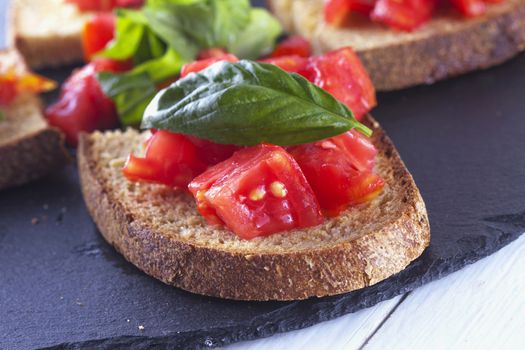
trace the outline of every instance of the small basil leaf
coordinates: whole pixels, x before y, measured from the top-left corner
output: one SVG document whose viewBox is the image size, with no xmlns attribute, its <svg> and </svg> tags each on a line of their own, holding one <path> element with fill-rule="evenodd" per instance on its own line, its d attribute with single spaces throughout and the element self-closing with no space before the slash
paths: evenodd
<svg viewBox="0 0 525 350">
<path fill-rule="evenodd" d="M 312 142 L 340 134 L 353 128 L 370 135 L 372 131 L 357 121 L 350 110 L 328 93 L 297 74 L 290 74 L 273 65 L 244 60 L 236 63 L 219 62 L 198 73 L 191 74 L 158 93 L 146 109 L 142 123 L 142 128 L 158 128 L 191 135 L 223 144 L 250 145 L 266 142 L 284 146 Z"/>
<path fill-rule="evenodd" d="M 186 63 L 180 56 L 177 52 L 170 48 L 168 48 L 162 57 L 152 60 L 147 61 L 136 67 L 131 71 L 134 73 L 147 73 L 149 77 L 155 82 L 160 83 L 179 74 L 181 67 Z"/>
<path fill-rule="evenodd" d="M 250 21 L 250 13 L 251 7 L 248 0 L 224 0 L 222 1 L 211 1 L 213 19 L 211 31 L 214 35 L 213 42 L 211 47 L 215 47 L 226 48 L 233 44 L 238 40 L 238 36 L 242 34 Z"/>
<path fill-rule="evenodd" d="M 228 50 L 237 56 L 248 59 L 256 59 L 271 52 L 275 45 L 276 40 L 282 32 L 281 24 L 269 13 L 265 10 L 261 9 L 252 9 L 250 12 L 250 17 L 249 24 L 236 39 L 235 41 L 228 46 Z"/>
<path fill-rule="evenodd" d="M 97 78 L 105 95 L 112 99 L 115 104 L 121 123 L 125 126 L 135 126 L 140 124 L 145 108 L 154 96 L 157 91 L 154 83 L 146 72 L 136 73 L 132 72 L 123 74 L 117 74 L 106 72 L 97 73 Z"/>
<path fill-rule="evenodd" d="M 105 49 L 98 55 L 100 56 L 110 58 L 116 60 L 125 60 L 133 57 L 141 45 L 146 28 L 145 20 L 140 12 L 131 10 L 118 10 L 117 15 L 116 32 L 115 39 L 111 41 Z"/>
<path fill-rule="evenodd" d="M 150 28 L 172 48 L 176 50 L 184 60 L 190 61 L 196 56 L 199 50 L 198 45 L 185 35 L 182 30 L 185 24 L 183 20 L 186 18 L 190 20 L 195 17 L 196 12 L 192 15 L 188 8 L 191 5 L 185 6 L 177 6 L 179 7 L 165 5 L 164 7 L 160 7 L 153 9 L 146 7 L 143 12 L 148 21 Z M 200 18 L 199 20 L 207 20 L 204 18 Z"/>
</svg>

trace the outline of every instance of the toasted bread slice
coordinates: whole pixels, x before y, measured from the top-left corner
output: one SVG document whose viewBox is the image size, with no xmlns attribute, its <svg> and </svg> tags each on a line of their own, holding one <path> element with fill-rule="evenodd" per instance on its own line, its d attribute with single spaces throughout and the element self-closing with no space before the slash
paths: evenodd
<svg viewBox="0 0 525 350">
<path fill-rule="evenodd" d="M 98 133 L 81 136 L 78 159 L 82 189 L 87 206 L 102 235 L 128 260 L 148 274 L 166 283 L 196 293 L 223 298 L 243 300 L 291 300 L 339 294 L 372 285 L 402 270 L 422 253 L 429 243 L 429 226 L 425 205 L 413 180 L 388 137 L 371 118 L 367 121 L 375 131 L 373 140 L 379 151 L 377 171 L 386 182 L 386 187 L 380 196 L 367 205 L 351 208 L 338 217 L 328 220 L 318 227 L 275 234 L 250 240 L 242 240 L 226 229 L 209 226 L 197 212 L 193 197 L 185 192 L 160 185 L 128 182 L 120 173 L 125 157 L 133 150 L 140 149 L 146 136 L 133 130 Z"/>
<path fill-rule="evenodd" d="M 18 49 L 32 69 L 38 69 L 46 67 L 51 67 L 80 62 L 83 57 L 82 43 L 81 36 L 84 23 L 93 13 L 81 13 L 75 5 L 68 3 L 64 0 L 47 0 L 43 1 L 25 0 L 11 0 L 10 17 L 10 38 L 12 45 Z"/>
<path fill-rule="evenodd" d="M 432 83 L 438 80 L 498 64 L 510 58 L 525 49 L 525 0 L 507 0 L 500 4 L 491 5 L 486 15 L 473 19 L 467 19 L 447 11 L 440 13 L 421 28 L 411 33 L 396 31 L 372 22 L 362 16 L 356 15 L 347 28 L 337 28 L 326 24 L 323 20 L 323 0 L 268 0 L 268 4 L 289 32 L 303 35 L 311 41 L 317 53 L 329 51 L 344 46 L 352 46 L 360 56 L 378 90 L 392 90 L 425 83 Z"/>
<path fill-rule="evenodd" d="M 64 146 L 64 137 L 59 131 L 49 126 L 43 116 L 41 109 L 41 102 L 37 96 L 30 94 L 22 94 L 10 105 L 2 109 L 5 119 L 0 121 L 0 162 L 1 166 L 0 177 L 0 189 L 19 185 L 47 174 L 65 163 L 69 159 Z M 20 72 L 26 69 L 22 59 L 14 50 L 0 51 L 0 67 L 13 67 Z"/>
</svg>

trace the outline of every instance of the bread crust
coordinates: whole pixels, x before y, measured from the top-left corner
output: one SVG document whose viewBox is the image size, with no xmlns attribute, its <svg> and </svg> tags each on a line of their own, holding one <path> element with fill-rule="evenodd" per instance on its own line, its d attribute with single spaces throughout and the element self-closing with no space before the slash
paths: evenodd
<svg viewBox="0 0 525 350">
<path fill-rule="evenodd" d="M 316 249 L 287 252 L 236 251 L 201 245 L 153 230 L 128 212 L 105 180 L 99 177 L 96 170 L 99 160 L 92 150 L 95 140 L 93 136 L 81 135 L 78 153 L 78 161 L 82 190 L 88 208 L 102 235 L 111 244 L 129 261 L 148 274 L 168 284 L 199 294 L 237 300 L 294 300 L 340 294 L 372 285 L 400 271 L 420 255 L 429 244 L 430 234 L 428 220 L 424 203 L 411 175 L 407 170 L 390 140 L 373 120 L 369 118 L 368 122 L 375 130 L 374 141 L 382 156 L 387 157 L 392 166 L 393 174 L 404 195 L 401 207 L 396 209 L 396 218 L 379 229 L 368 232 L 354 239 Z"/>
<path fill-rule="evenodd" d="M 41 16 L 48 16 L 52 19 L 55 15 L 55 21 L 53 31 L 46 35 L 40 35 L 42 30 L 39 23 L 33 23 L 34 32 L 30 34 L 23 32 L 21 23 L 28 20 L 27 16 L 27 12 L 36 11 L 30 6 L 35 4 L 28 3 L 28 0 L 11 0 L 9 5 L 8 34 L 9 46 L 14 47 L 20 52 L 29 66 L 33 69 L 49 68 L 82 62 L 83 58 L 82 37 L 82 25 L 90 14 L 71 14 L 72 18 L 64 19 L 58 15 L 48 12 L 64 7 L 73 5 L 47 0 L 41 3 L 49 5 L 49 11 L 42 11 Z M 60 22 L 61 20 L 70 21 L 78 21 L 78 25 L 75 25 L 75 29 L 62 31 L 60 26 L 65 24 Z M 41 10 L 43 5 L 36 6 Z"/>
<path fill-rule="evenodd" d="M 364 46 L 360 44 L 355 48 L 367 69 L 377 89 L 381 91 L 394 90 L 420 84 L 429 84 L 442 79 L 493 66 L 506 61 L 525 49 L 525 0 L 508 0 L 504 3 L 490 6 L 488 13 L 484 17 L 469 20 L 448 14 L 441 14 L 438 19 L 433 19 L 422 28 L 413 33 L 400 33 L 369 23 L 366 29 L 345 28 L 339 29 L 324 24 L 322 20 L 322 0 L 268 0 L 268 4 L 287 29 L 291 32 L 300 34 L 310 39 L 318 53 L 333 50 L 342 46 L 354 46 L 355 38 L 362 29 Z M 372 38 L 366 43 L 367 33 L 379 33 L 388 36 L 394 36 L 398 38 L 374 46 Z"/>
<path fill-rule="evenodd" d="M 48 127 L 22 137 L 5 144 L 0 145 L 0 164 L 2 164 L 2 170 L 0 173 L 0 190 L 6 188 L 21 185 L 41 177 L 48 174 L 62 166 L 69 161 L 69 157 L 64 147 L 64 136 L 55 128 Z"/>
</svg>

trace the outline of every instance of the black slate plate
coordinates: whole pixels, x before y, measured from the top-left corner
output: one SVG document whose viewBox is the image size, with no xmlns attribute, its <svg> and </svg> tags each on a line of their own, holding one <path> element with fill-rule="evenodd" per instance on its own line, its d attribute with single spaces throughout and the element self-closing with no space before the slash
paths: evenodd
<svg viewBox="0 0 525 350">
<path fill-rule="evenodd" d="M 0 349 L 28 349 L 45 347 L 79 349 L 123 349 L 211 347 L 304 327 L 373 305 L 443 276 L 492 253 L 518 237 L 525 229 L 525 101 L 522 97 L 525 85 L 525 54 L 502 66 L 430 86 L 419 87 L 404 91 L 380 95 L 380 106 L 374 113 L 392 138 L 418 183 L 427 204 L 432 228 L 431 246 L 423 256 L 399 274 L 375 286 L 341 296 L 297 302 L 236 302 L 198 296 L 165 285 L 145 275 L 128 263 L 103 241 L 86 211 L 79 189 L 76 168 L 72 165 L 47 178 L 24 187 L 0 192 Z M 52 74 L 64 75 L 63 71 Z"/>
</svg>

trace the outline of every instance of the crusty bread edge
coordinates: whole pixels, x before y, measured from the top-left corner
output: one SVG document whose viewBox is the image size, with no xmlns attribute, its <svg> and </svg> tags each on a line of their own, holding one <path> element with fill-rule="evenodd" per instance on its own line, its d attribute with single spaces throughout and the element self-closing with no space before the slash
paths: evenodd
<svg viewBox="0 0 525 350">
<path fill-rule="evenodd" d="M 339 294 L 372 285 L 402 270 L 422 253 L 429 244 L 430 232 L 425 206 L 411 175 L 407 170 L 390 140 L 373 121 L 377 141 L 382 152 L 391 159 L 395 175 L 405 190 L 404 203 L 396 220 L 378 230 L 351 241 L 318 250 L 269 254 L 229 252 L 209 247 L 198 246 L 188 242 L 170 239 L 136 221 L 119 202 L 103 179 L 99 179 L 95 172 L 97 160 L 92 157 L 90 151 L 92 140 L 89 135 L 81 135 L 78 153 L 78 163 L 82 190 L 87 207 L 104 238 L 129 261 L 148 274 L 166 283 L 195 293 L 236 300 L 293 300 Z"/>
<path fill-rule="evenodd" d="M 501 14 L 490 16 L 483 20 L 474 20 L 467 23 L 463 30 L 451 32 L 445 28 L 439 33 L 430 37 L 367 50 L 361 50 L 357 52 L 368 71 L 377 90 L 382 91 L 395 90 L 421 84 L 429 84 L 450 77 L 456 76 L 476 70 L 488 68 L 510 59 L 525 49 L 525 2 Z M 293 14 L 276 12 L 277 16 L 288 30 L 306 36 L 312 43 L 319 53 L 337 49 L 336 45 L 332 45 L 323 40 L 322 28 L 315 30 L 311 29 L 312 24 L 302 18 L 309 11 Z M 283 0 L 268 0 L 269 7 L 279 12 L 278 2 L 283 4 Z M 294 0 L 288 0 L 288 4 Z"/>
<path fill-rule="evenodd" d="M 0 173 L 0 190 L 21 185 L 51 173 L 71 160 L 64 146 L 64 137 L 62 133 L 56 129 L 51 127 L 47 127 L 3 145 L 0 146 L 0 164 L 2 164 L 2 170 Z"/>
<path fill-rule="evenodd" d="M 8 47 L 13 47 L 17 49 L 24 58 L 28 66 L 35 70 L 47 68 L 55 68 L 66 65 L 78 63 L 83 61 L 83 54 L 81 34 L 79 33 L 78 37 L 50 38 L 44 42 L 35 43 L 21 35 L 16 27 L 18 12 L 15 0 L 11 0 L 8 5 L 7 26 L 7 39 Z"/>
</svg>

